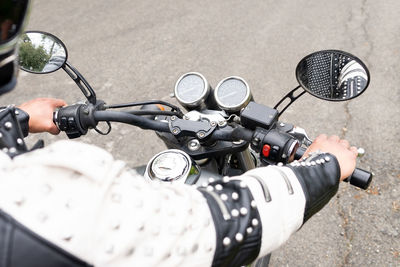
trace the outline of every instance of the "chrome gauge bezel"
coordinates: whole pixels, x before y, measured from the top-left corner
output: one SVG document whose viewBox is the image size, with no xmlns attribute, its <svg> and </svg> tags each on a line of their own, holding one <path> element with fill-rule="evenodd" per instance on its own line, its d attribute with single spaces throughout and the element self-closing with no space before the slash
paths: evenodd
<svg viewBox="0 0 400 267">
<path fill-rule="evenodd" d="M 237 112 L 239 111 L 247 105 L 250 101 L 252 97 L 250 88 L 248 84 L 243 78 L 236 76 L 230 76 L 226 78 L 225 78 L 219 82 L 217 86 L 214 91 L 214 98 L 217 103 L 218 106 L 222 109 L 229 112 Z M 247 92 L 244 98 L 239 104 L 235 105 L 228 105 L 224 104 L 218 96 L 218 92 L 220 88 L 223 83 L 231 79 L 236 79 L 244 83 L 246 87 Z"/>
<path fill-rule="evenodd" d="M 152 157 L 146 166 L 145 177 L 152 181 L 164 182 L 171 183 L 185 183 L 192 184 L 196 182 L 199 177 L 200 169 L 197 165 L 195 161 L 193 161 L 189 155 L 183 151 L 176 149 L 169 149 L 161 152 Z M 173 173 L 173 177 L 166 175 L 162 174 L 161 176 L 157 176 L 154 165 L 156 160 L 168 153 L 172 155 L 169 156 L 179 157 L 185 162 L 185 166 L 178 171 L 175 169 L 180 166 L 174 166 L 175 170 L 171 174 Z M 198 171 L 193 174 L 192 171 L 193 168 Z"/>
<path fill-rule="evenodd" d="M 179 103 L 183 106 L 189 108 L 195 108 L 200 106 L 204 103 L 208 96 L 211 90 L 211 88 L 208 82 L 205 77 L 201 74 L 197 72 L 189 72 L 184 74 L 177 80 L 177 81 L 175 85 L 174 92 L 174 94 Z M 203 92 L 200 96 L 200 97 L 193 101 L 189 102 L 182 99 L 178 92 L 178 86 L 182 79 L 183 80 L 186 76 L 190 76 L 188 75 L 196 75 L 200 77 L 203 81 L 204 85 Z"/>
</svg>

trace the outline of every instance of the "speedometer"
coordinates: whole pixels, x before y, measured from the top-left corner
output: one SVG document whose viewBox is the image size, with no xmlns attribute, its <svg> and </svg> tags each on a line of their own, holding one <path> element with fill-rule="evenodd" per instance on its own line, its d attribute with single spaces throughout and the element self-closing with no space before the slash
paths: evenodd
<svg viewBox="0 0 400 267">
<path fill-rule="evenodd" d="M 245 80 L 239 77 L 231 76 L 233 77 L 228 77 L 224 79 L 219 83 L 215 89 L 214 94 L 215 99 L 219 107 L 224 110 L 234 112 L 238 111 L 247 105 L 252 98 L 249 86 Z"/>
<path fill-rule="evenodd" d="M 195 72 L 190 72 L 181 76 L 178 80 L 175 86 L 175 96 L 181 105 L 185 107 L 191 108 L 195 108 L 201 105 L 208 96 L 210 91 L 210 86 L 204 76 L 199 73 Z"/>
</svg>

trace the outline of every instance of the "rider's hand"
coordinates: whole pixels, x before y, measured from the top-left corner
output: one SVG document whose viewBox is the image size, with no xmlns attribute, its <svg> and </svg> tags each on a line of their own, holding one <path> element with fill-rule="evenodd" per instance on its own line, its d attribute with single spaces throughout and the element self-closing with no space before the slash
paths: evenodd
<svg viewBox="0 0 400 267">
<path fill-rule="evenodd" d="M 335 156 L 339 162 L 341 174 L 340 181 L 344 180 L 352 174 L 356 166 L 357 148 L 353 146 L 351 148 L 348 141 L 340 138 L 335 135 L 328 137 L 324 133 L 318 136 L 308 148 L 304 155 L 305 156 L 309 155 L 307 154 L 318 150 L 329 153 Z"/>
<path fill-rule="evenodd" d="M 29 122 L 29 132 L 32 133 L 48 132 L 52 134 L 58 134 L 59 130 L 53 122 L 53 113 L 56 108 L 61 107 L 67 105 L 65 101 L 60 99 L 46 98 L 38 98 L 29 101 L 20 105 L 19 108 L 23 110 L 28 113 L 30 117 Z"/>
</svg>

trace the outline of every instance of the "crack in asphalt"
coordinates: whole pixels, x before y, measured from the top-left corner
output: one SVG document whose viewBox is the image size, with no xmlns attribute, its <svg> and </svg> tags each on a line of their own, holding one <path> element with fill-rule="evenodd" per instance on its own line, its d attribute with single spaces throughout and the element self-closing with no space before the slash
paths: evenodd
<svg viewBox="0 0 400 267">
<path fill-rule="evenodd" d="M 345 211 L 344 207 L 340 204 L 340 200 L 338 199 L 337 198 L 338 213 L 342 220 L 342 222 L 341 226 L 343 229 L 343 236 L 346 242 L 347 248 L 346 252 L 344 253 L 342 264 L 339 266 L 345 266 L 349 263 L 350 255 L 352 250 L 352 246 L 353 234 L 349 227 L 349 222 L 351 217 L 351 213 L 349 209 L 349 211 Z"/>
<path fill-rule="evenodd" d="M 352 249 L 352 244 L 354 232 L 350 230 L 351 209 L 351 205 L 349 210 L 345 210 L 339 199 L 341 194 L 339 192 L 337 202 L 337 211 L 342 221 L 341 227 L 343 230 L 343 237 L 345 242 L 347 246 L 346 250 L 343 254 L 343 258 L 342 262 L 339 266 L 347 266 L 350 262 L 351 255 Z M 367 27 L 370 17 L 369 13 L 366 10 L 367 0 L 362 0 L 360 8 L 361 15 L 361 19 L 358 24 L 358 28 L 361 29 L 362 36 L 361 41 L 356 42 L 352 37 L 351 41 L 351 45 L 354 47 L 358 46 L 361 43 L 365 43 L 367 46 L 367 50 L 363 60 L 368 67 L 370 57 L 373 52 L 374 47 L 370 37 Z M 345 123 L 341 131 L 341 138 L 345 138 L 347 131 L 352 120 L 352 117 L 349 106 L 351 104 L 348 102 L 344 103 Z M 345 30 L 348 36 L 352 36 L 350 25 L 353 23 L 357 23 L 358 21 L 354 19 L 356 17 L 352 9 L 349 13 L 349 18 L 345 26 Z"/>
</svg>

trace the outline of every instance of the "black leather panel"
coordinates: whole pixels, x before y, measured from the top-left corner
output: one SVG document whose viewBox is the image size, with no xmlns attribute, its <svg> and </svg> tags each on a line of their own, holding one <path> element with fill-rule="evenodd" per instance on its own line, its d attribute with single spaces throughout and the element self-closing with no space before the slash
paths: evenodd
<svg viewBox="0 0 400 267">
<path fill-rule="evenodd" d="M 237 180 L 233 180 L 228 182 L 218 181 L 209 184 L 207 187 L 199 188 L 207 200 L 209 205 L 216 229 L 217 237 L 216 251 L 214 257 L 212 266 L 227 266 L 231 267 L 238 266 L 242 266 L 251 263 L 258 256 L 261 246 L 261 239 L 262 233 L 260 216 L 256 207 L 251 205 L 253 198 L 251 192 L 244 184 Z M 236 238 L 239 233 L 239 239 Z"/>
<path fill-rule="evenodd" d="M 6 213 L 0 210 L 0 267 L 71 267 L 92 266 L 81 260 L 48 241 L 38 235 L 19 223 Z"/>
<path fill-rule="evenodd" d="M 330 154 L 325 153 L 314 155 L 300 163 L 293 163 L 286 166 L 291 168 L 297 177 L 303 189 L 306 199 L 306 204 L 304 216 L 304 223 L 313 215 L 323 208 L 336 193 L 338 190 L 340 175 L 340 168 L 336 157 Z"/>
</svg>

